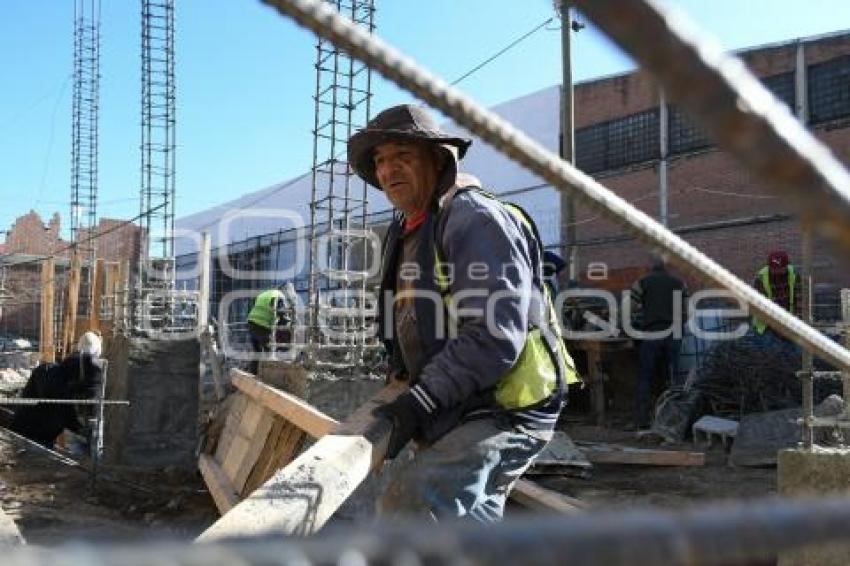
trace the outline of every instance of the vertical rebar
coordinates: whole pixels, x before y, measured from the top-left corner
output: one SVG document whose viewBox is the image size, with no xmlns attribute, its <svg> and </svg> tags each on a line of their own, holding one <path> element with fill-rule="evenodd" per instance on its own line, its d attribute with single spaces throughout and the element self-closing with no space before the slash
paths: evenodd
<svg viewBox="0 0 850 566">
<path fill-rule="evenodd" d="M 142 0 L 141 27 L 141 125 L 140 218 L 141 238 L 136 295 L 136 307 L 137 325 L 144 316 L 141 305 L 150 303 L 143 297 L 152 287 L 166 296 L 175 289 L 174 250 L 174 232 L 176 177 L 176 92 L 175 69 L 175 17 L 174 0 Z M 175 304 L 166 298 L 163 306 L 163 320 L 173 320 Z M 157 257 L 156 266 L 149 262 L 152 257 Z"/>
<path fill-rule="evenodd" d="M 71 161 L 71 191 L 70 214 L 71 243 L 80 245 L 80 252 L 86 262 L 92 265 L 96 256 L 93 230 L 96 226 L 97 212 L 98 166 L 98 132 L 100 61 L 100 0 L 74 0 L 74 36 Z M 90 289 L 91 270 L 84 282 L 86 290 Z"/>
</svg>

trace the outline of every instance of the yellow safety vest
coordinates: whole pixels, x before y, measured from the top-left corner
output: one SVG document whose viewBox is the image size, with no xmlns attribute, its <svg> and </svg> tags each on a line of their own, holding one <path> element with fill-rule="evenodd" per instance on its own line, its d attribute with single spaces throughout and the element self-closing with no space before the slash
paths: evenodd
<svg viewBox="0 0 850 566">
<path fill-rule="evenodd" d="M 789 300 L 788 311 L 793 312 L 795 301 L 795 295 L 796 273 L 793 265 L 788 265 Z M 761 282 L 767 298 L 772 300 L 773 296 L 773 291 L 770 283 L 769 270 L 769 266 L 764 266 L 758 271 L 757 276 Z M 752 323 L 757 334 L 764 334 L 767 328 L 767 324 L 763 321 L 753 316 Z"/>
<path fill-rule="evenodd" d="M 558 386 L 559 372 L 565 371 L 564 386 L 580 381 L 577 374 L 574 363 L 564 343 L 553 301 L 546 286 L 540 281 L 548 312 L 550 335 L 545 337 L 542 328 L 529 329 L 525 344 L 516 363 L 502 379 L 497 383 L 494 396 L 496 400 L 503 408 L 511 410 L 527 408 L 542 402 L 549 398 L 555 391 Z M 435 277 L 437 287 L 443 298 L 448 313 L 452 313 L 448 269 L 442 258 L 439 247 L 435 245 Z M 543 249 L 536 226 L 531 218 L 523 209 L 516 205 L 498 201 L 535 235 L 541 254 Z M 485 196 L 498 200 L 496 197 L 477 188 L 470 187 L 466 190 L 475 190 Z M 554 348 L 550 342 L 555 342 Z"/>
<path fill-rule="evenodd" d="M 270 330 L 275 324 L 277 314 L 275 309 L 277 300 L 283 300 L 285 296 L 283 292 L 277 289 L 272 289 L 260 293 L 255 300 L 254 304 L 248 315 L 248 321 Z"/>
</svg>

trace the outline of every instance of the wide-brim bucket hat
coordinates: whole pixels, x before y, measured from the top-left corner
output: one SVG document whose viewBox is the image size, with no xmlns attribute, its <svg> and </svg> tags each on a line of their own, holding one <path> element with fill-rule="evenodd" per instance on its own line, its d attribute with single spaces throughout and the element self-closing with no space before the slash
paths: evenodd
<svg viewBox="0 0 850 566">
<path fill-rule="evenodd" d="M 388 108 L 369 121 L 366 127 L 356 133 L 348 140 L 347 155 L 348 162 L 357 175 L 376 188 L 381 189 L 376 174 L 374 162 L 374 150 L 378 145 L 389 142 L 408 141 L 429 142 L 441 146 L 451 146 L 457 149 L 456 160 L 463 158 L 472 141 L 442 131 L 428 112 L 420 106 L 408 104 Z M 449 148 L 443 148 L 449 153 Z"/>
</svg>

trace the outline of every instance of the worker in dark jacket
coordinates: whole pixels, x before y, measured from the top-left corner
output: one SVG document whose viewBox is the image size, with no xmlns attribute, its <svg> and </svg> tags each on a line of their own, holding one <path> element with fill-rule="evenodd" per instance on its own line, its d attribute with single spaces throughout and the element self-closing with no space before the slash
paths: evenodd
<svg viewBox="0 0 850 566">
<path fill-rule="evenodd" d="M 79 340 L 78 349 L 59 363 L 44 363 L 34 368 L 21 394 L 25 399 L 70 400 L 84 400 L 93 398 L 102 379 L 101 342 L 99 336 L 92 332 L 86 332 Z M 53 448 L 57 438 L 65 429 L 80 435 L 84 432 L 84 424 L 79 421 L 78 408 L 73 404 L 40 403 L 33 405 L 23 405 L 18 407 L 14 414 L 10 429 L 49 448 Z"/>
<path fill-rule="evenodd" d="M 634 402 L 634 426 L 640 429 L 648 428 L 651 423 L 651 401 L 653 380 L 660 369 L 665 386 L 677 384 L 678 378 L 678 358 L 681 341 L 682 324 L 687 315 L 686 306 L 687 290 L 685 284 L 678 278 L 669 273 L 662 258 L 656 256 L 652 262 L 650 273 L 634 283 L 631 290 L 631 306 L 634 319 L 634 328 L 640 331 L 639 364 L 636 392 Z"/>
<path fill-rule="evenodd" d="M 375 413 L 393 423 L 387 456 L 393 458 L 411 439 L 415 441 L 415 458 L 393 466 L 393 476 L 378 505 L 383 514 L 418 514 L 438 519 L 463 517 L 486 522 L 500 519 L 509 490 L 549 440 L 563 404 L 567 382 L 575 379 L 571 361 L 553 323 L 554 314 L 541 285 L 543 250 L 530 219 L 480 190 L 474 177 L 458 175 L 458 162 L 472 142 L 441 131 L 428 113 L 418 106 L 404 105 L 386 109 L 348 141 L 348 162 L 362 179 L 384 191 L 398 213 L 387 233 L 384 249 L 378 330 L 388 349 L 391 375 L 408 382 L 410 389 Z"/>
</svg>

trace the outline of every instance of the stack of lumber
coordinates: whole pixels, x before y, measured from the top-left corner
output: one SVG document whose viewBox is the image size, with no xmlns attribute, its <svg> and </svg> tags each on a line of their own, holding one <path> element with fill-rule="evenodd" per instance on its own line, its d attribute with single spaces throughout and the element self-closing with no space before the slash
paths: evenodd
<svg viewBox="0 0 850 566">
<path fill-rule="evenodd" d="M 199 467 L 219 511 L 225 513 L 267 481 L 274 473 L 292 460 L 297 454 L 307 436 L 318 437 L 324 435 L 336 422 L 294 396 L 257 381 L 250 374 L 232 369 L 231 380 L 237 391 L 229 398 L 229 407 L 220 436 L 211 453 L 200 454 Z"/>
</svg>

